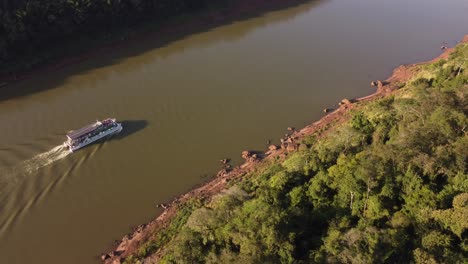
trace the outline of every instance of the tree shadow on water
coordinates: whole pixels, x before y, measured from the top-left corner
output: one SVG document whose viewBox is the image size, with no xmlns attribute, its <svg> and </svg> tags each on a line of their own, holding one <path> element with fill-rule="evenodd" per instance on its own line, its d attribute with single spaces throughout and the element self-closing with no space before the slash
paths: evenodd
<svg viewBox="0 0 468 264">
<path fill-rule="evenodd" d="M 127 39 L 104 42 L 95 46 L 88 44 L 83 46 L 78 44 L 77 52 L 73 47 L 74 40 L 70 40 L 70 45 L 59 43 L 57 49 L 64 46 L 70 50 L 66 54 L 70 54 L 56 57 L 56 64 L 52 61 L 36 67 L 31 72 L 22 74 L 26 77 L 20 81 L 12 81 L 5 76 L 4 80 L 0 71 L 0 91 L 0 102 L 8 99 L 25 96 L 47 90 L 61 87 L 73 76 L 82 75 L 98 69 L 103 70 L 93 78 L 85 79 L 94 81 L 105 78 L 106 74 L 124 73 L 132 69 L 145 67 L 159 58 L 163 58 L 184 52 L 190 48 L 205 47 L 217 42 L 238 40 L 255 30 L 262 27 L 287 20 L 304 13 L 317 6 L 326 0 L 295 0 L 287 1 L 277 0 L 273 1 L 263 0 L 251 4 L 249 0 L 236 1 L 227 9 L 215 10 L 193 15 L 185 21 L 181 18 L 158 23 L 148 21 L 147 27 L 143 28 L 136 26 L 134 30 L 136 34 Z M 266 13 L 277 11 L 274 15 L 266 16 Z M 213 30 L 223 26 L 228 26 L 221 30 Z M 49 49 L 53 49 L 55 44 L 51 43 Z M 118 30 L 110 34 L 120 34 Z M 60 89 L 62 93 L 68 89 Z M 108 66 L 113 66 L 111 70 Z"/>
</svg>

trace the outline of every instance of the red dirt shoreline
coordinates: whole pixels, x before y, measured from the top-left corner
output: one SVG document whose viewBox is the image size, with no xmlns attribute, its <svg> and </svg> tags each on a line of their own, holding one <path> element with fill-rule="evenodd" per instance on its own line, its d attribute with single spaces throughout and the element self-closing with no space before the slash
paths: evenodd
<svg viewBox="0 0 468 264">
<path fill-rule="evenodd" d="M 283 146 L 275 150 L 269 150 L 260 154 L 258 160 L 249 156 L 245 163 L 232 169 L 232 171 L 227 172 L 223 169 L 218 173 L 217 177 L 197 188 L 174 199 L 166 208 L 162 214 L 148 224 L 138 226 L 134 232 L 125 236 L 119 243 L 114 250 L 107 254 L 101 256 L 105 264 L 118 264 L 122 263 L 123 259 L 137 252 L 139 246 L 150 239 L 155 233 L 167 227 L 171 220 L 177 213 L 179 209 L 188 201 L 194 198 L 198 198 L 209 199 L 228 187 L 228 182 L 238 179 L 249 173 L 277 157 L 284 158 L 286 153 L 295 151 L 299 146 L 296 142 L 309 135 L 319 132 L 319 135 L 323 135 L 331 130 L 330 126 L 341 123 L 347 120 L 347 113 L 362 104 L 368 102 L 396 93 L 399 89 L 398 85 L 405 82 L 409 81 L 415 73 L 416 66 L 434 62 L 448 57 L 455 48 L 448 48 L 438 57 L 430 61 L 416 64 L 406 65 L 402 65 L 393 70 L 393 74 L 386 80 L 379 84 L 376 92 L 367 96 L 351 100 L 344 99 L 336 110 L 326 115 L 319 120 L 305 127 L 298 131 L 294 131 L 289 137 L 293 147 Z M 160 250 L 148 258 L 156 262 L 162 254 Z M 468 35 L 466 35 L 460 43 L 468 43 Z"/>
</svg>

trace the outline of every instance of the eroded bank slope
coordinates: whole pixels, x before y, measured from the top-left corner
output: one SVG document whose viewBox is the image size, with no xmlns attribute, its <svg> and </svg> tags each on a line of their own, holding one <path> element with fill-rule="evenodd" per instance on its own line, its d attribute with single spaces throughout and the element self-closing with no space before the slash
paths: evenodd
<svg viewBox="0 0 468 264">
<path fill-rule="evenodd" d="M 228 165 L 210 182 L 179 197 L 165 207 L 164 213 L 148 224 L 138 227 L 133 234 L 127 235 L 111 253 L 102 256 L 106 263 L 200 262 L 219 263 L 241 261 L 250 263 L 275 261 L 292 262 L 404 262 L 413 261 L 417 263 L 456 262 L 466 257 L 466 218 L 468 214 L 468 192 L 466 167 L 468 143 L 466 132 L 468 123 L 467 116 L 468 74 L 466 70 L 468 51 L 468 35 L 456 49 L 448 49 L 438 58 L 426 63 L 399 67 L 388 80 L 376 83 L 377 92 L 364 98 L 343 100 L 338 108 L 314 123 L 298 131 L 291 128 L 289 134 L 281 139 L 281 145 L 272 145 L 267 152 L 245 151 L 242 155 L 247 161 L 240 166 L 232 168 Z"/>
</svg>

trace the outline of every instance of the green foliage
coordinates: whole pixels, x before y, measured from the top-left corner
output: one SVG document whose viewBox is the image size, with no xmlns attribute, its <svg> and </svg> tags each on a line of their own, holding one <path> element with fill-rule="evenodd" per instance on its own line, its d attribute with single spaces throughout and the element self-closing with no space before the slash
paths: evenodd
<svg viewBox="0 0 468 264">
<path fill-rule="evenodd" d="M 423 68 L 422 75 L 413 82 L 407 84 L 394 96 L 378 100 L 363 106 L 351 116 L 350 120 L 322 138 L 303 139 L 311 146 L 294 153 L 281 163 L 275 162 L 245 178 L 241 182 L 192 213 L 165 246 L 166 251 L 162 263 L 416 263 L 463 263 L 467 256 L 468 202 L 468 137 L 466 133 L 468 122 L 467 86 L 465 82 L 468 73 L 453 65 L 460 65 L 460 58 L 454 55 L 450 60 L 441 61 Z M 468 46 L 457 49 L 456 53 L 465 56 Z M 436 76 L 429 80 L 423 76 Z"/>
<path fill-rule="evenodd" d="M 468 201 L 467 203 L 468 197 L 468 193 L 462 193 L 454 198 L 453 204 L 453 208 L 442 210 L 434 210 L 432 213 L 432 217 L 446 229 L 450 230 L 456 235 L 461 238 L 463 233 L 468 229 Z"/>
<path fill-rule="evenodd" d="M 303 171 L 305 168 L 307 161 L 308 160 L 304 159 L 304 156 L 299 153 L 296 153 L 294 154 L 284 162 L 283 162 L 282 166 L 286 168 L 287 170 L 291 172 L 298 171 Z"/>
<path fill-rule="evenodd" d="M 355 114 L 352 119 L 351 122 L 351 126 L 355 129 L 367 135 L 371 134 L 374 130 L 374 128 L 370 121 L 365 117 L 364 113 L 360 112 L 356 114 Z"/>
<path fill-rule="evenodd" d="M 412 82 L 412 85 L 416 87 L 421 89 L 422 88 L 428 88 L 432 86 L 432 80 L 429 80 L 425 78 L 422 77 Z"/>
<path fill-rule="evenodd" d="M 437 264 L 438 262 L 429 254 L 425 251 L 419 248 L 418 248 L 413 251 L 414 259 L 415 263 L 418 264 Z"/>
<path fill-rule="evenodd" d="M 438 255 L 443 255 L 444 248 L 445 249 L 451 248 L 450 247 L 452 243 L 452 238 L 448 235 L 444 234 L 437 230 L 435 230 L 430 232 L 426 235 L 422 237 L 422 241 L 421 242 L 422 246 L 430 252 L 434 252 Z"/>
<path fill-rule="evenodd" d="M 153 239 L 140 246 L 138 250 L 137 254 L 129 256 L 125 259 L 124 264 L 137 264 L 141 263 L 140 260 L 150 255 L 155 252 L 170 241 L 179 231 L 186 223 L 189 217 L 195 209 L 201 206 L 201 201 L 197 200 L 190 200 L 185 206 L 180 209 L 175 217 L 171 220 L 170 225 L 166 228 L 158 232 Z"/>
</svg>

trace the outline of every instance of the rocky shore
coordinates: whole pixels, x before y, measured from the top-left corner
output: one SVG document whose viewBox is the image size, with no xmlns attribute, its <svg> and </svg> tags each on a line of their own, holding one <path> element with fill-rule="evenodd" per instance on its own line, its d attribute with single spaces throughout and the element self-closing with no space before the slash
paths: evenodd
<svg viewBox="0 0 468 264">
<path fill-rule="evenodd" d="M 397 89 L 393 82 L 387 82 L 387 84 L 381 87 L 373 94 L 362 98 L 352 99 L 343 99 L 335 110 L 331 112 L 318 121 L 311 124 L 297 131 L 292 129 L 280 139 L 281 145 L 270 145 L 265 152 L 257 152 L 246 150 L 241 153 L 242 158 L 246 161 L 240 166 L 232 167 L 228 164 L 221 170 L 217 174 L 215 178 L 201 186 L 191 191 L 176 198 L 168 204 L 160 205 L 164 210 L 164 212 L 148 224 L 144 224 L 137 227 L 134 232 L 123 237 L 114 250 L 101 256 L 101 259 L 106 263 L 119 264 L 126 257 L 134 253 L 138 250 L 139 245 L 150 239 L 153 234 L 168 226 L 171 220 L 185 203 L 194 198 L 207 199 L 219 193 L 228 187 L 228 183 L 246 175 L 259 166 L 278 157 L 282 159 L 289 153 L 293 152 L 303 147 L 300 142 L 303 137 L 313 134 L 322 129 L 324 134 L 330 125 L 345 121 L 346 113 L 361 103 L 385 96 L 391 93 Z M 395 72 L 405 72 L 411 69 L 406 67 L 401 67 Z M 396 80 L 395 74 L 392 78 Z"/>
<path fill-rule="evenodd" d="M 228 183 L 244 176 L 263 165 L 276 159 L 283 159 L 290 153 L 302 148 L 301 139 L 307 136 L 314 134 L 321 136 L 330 131 L 330 128 L 347 120 L 349 111 L 367 102 L 396 93 L 402 84 L 410 80 L 417 70 L 417 66 L 426 63 L 399 66 L 387 80 L 382 81 L 376 80 L 370 84 L 377 88 L 376 92 L 370 95 L 364 97 L 353 99 L 344 99 L 337 104 L 336 108 L 328 108 L 324 110 L 327 114 L 318 121 L 298 130 L 291 127 L 286 130 L 289 132 L 280 139 L 281 145 L 272 145 L 264 152 L 244 151 L 240 154 L 246 161 L 240 166 L 232 167 L 227 159 L 220 161 L 224 164 L 224 168 L 217 173 L 217 177 L 197 188 L 176 198 L 170 203 L 163 206 L 164 212 L 151 222 L 137 227 L 134 232 L 125 236 L 112 251 L 101 256 L 104 263 L 111 264 L 116 264 L 121 263 L 126 257 L 131 255 L 136 252 L 141 244 L 147 241 L 159 231 L 167 227 L 171 220 L 177 213 L 179 209 L 183 207 L 185 203 L 194 198 L 198 198 L 208 200 L 212 197 L 228 187 Z M 452 48 L 445 48 L 442 54 L 430 62 L 434 62 L 441 59 L 446 59 L 454 49 Z M 152 262 L 158 260 L 161 252 L 159 251 L 149 257 Z M 468 43 L 468 35 L 467 34 L 461 42 Z"/>
</svg>

